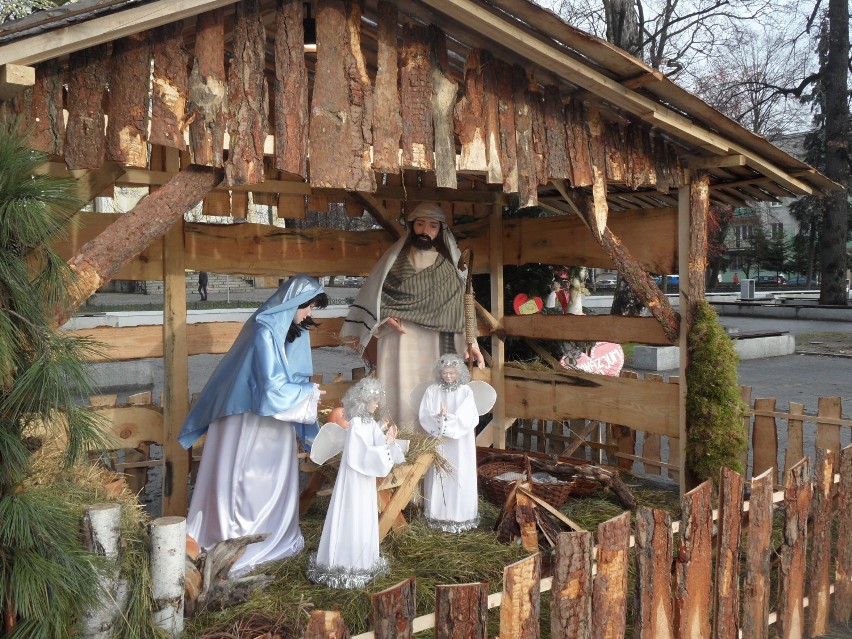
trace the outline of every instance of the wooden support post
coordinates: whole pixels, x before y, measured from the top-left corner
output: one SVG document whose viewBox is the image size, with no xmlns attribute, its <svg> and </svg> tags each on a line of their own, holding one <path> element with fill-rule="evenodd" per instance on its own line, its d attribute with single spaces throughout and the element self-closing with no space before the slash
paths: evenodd
<svg viewBox="0 0 852 639">
<path fill-rule="evenodd" d="M 781 561 L 780 565 L 778 605 L 779 636 L 788 639 L 805 636 L 804 601 L 804 590 L 806 570 L 807 524 L 813 489 L 810 480 L 810 467 L 807 457 L 787 472 L 784 491 L 784 516 L 783 539 L 780 550 Z"/>
<path fill-rule="evenodd" d="M 505 312 L 503 271 L 502 204 L 495 204 L 491 213 L 490 226 L 490 251 L 491 313 L 498 322 L 502 321 Z M 497 430 L 493 432 L 493 447 L 501 449 L 506 448 L 505 430 L 504 426 L 506 422 L 504 370 L 505 345 L 502 338 L 495 334 L 491 337 L 492 357 L 492 371 L 491 384 L 497 394 L 497 399 L 492 411 L 492 423 Z"/>
<path fill-rule="evenodd" d="M 488 635 L 487 617 L 488 611 L 488 594 L 487 583 L 471 583 L 454 585 L 440 585 L 436 587 L 435 600 L 435 639 L 487 639 Z"/>
<path fill-rule="evenodd" d="M 682 518 L 675 565 L 675 632 L 677 637 L 690 637 L 696 639 L 709 639 L 711 634 L 710 611 L 708 596 L 712 591 L 712 511 L 711 507 L 712 485 L 709 480 L 683 496 L 681 509 Z"/>
<path fill-rule="evenodd" d="M 190 454 L 179 445 L 177 437 L 189 410 L 188 371 L 188 357 L 186 327 L 186 286 L 185 277 L 183 220 L 181 219 L 168 230 L 163 241 L 164 314 L 163 325 L 164 360 L 164 445 L 165 475 L 163 485 L 163 514 L 185 516 L 188 508 L 188 483 Z M 174 149 L 166 149 L 165 170 L 177 170 L 178 156 Z"/>
<path fill-rule="evenodd" d="M 638 610 L 635 617 L 636 639 L 670 639 L 674 636 L 673 632 L 674 624 L 671 588 L 671 567 L 673 552 L 673 540 L 670 515 L 664 510 L 642 506 L 637 509 L 636 520 L 637 578 L 636 582 Z"/>
<path fill-rule="evenodd" d="M 689 192 L 689 187 L 681 187 L 678 192 L 678 267 L 680 273 L 687 273 L 689 266 L 689 225 L 690 221 Z M 687 430 L 686 406 L 688 387 L 688 383 L 679 384 L 678 429 L 679 434 L 678 439 L 680 448 L 679 477 L 679 486 L 681 497 L 687 492 L 685 468 L 686 458 Z M 679 370 L 684 373 L 688 364 L 688 352 L 687 345 L 688 331 L 687 312 L 681 312 L 677 343 L 679 347 Z M 679 292 L 679 309 L 685 309 L 687 302 L 684 286 Z"/>
<path fill-rule="evenodd" d="M 411 639 L 413 632 L 413 622 L 416 615 L 415 610 L 415 578 L 411 577 L 390 588 L 371 595 L 372 617 L 375 639 Z"/>
<path fill-rule="evenodd" d="M 722 468 L 719 488 L 719 513 L 716 573 L 714 593 L 714 639 L 737 639 L 739 635 L 739 589 L 741 530 L 743 499 L 743 476 L 727 468 Z"/>
<path fill-rule="evenodd" d="M 587 639 L 591 636 L 592 614 L 592 572 L 593 562 L 592 555 L 594 542 L 592 533 L 588 531 L 563 533 L 558 536 L 553 567 L 553 579 L 551 591 L 550 620 L 552 637 L 574 637 Z"/>
</svg>

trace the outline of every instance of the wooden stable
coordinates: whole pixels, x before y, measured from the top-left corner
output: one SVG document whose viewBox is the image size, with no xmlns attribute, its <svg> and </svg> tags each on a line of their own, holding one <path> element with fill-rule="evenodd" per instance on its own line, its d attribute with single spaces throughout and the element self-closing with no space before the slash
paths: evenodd
<svg viewBox="0 0 852 639">
<path fill-rule="evenodd" d="M 86 201 L 122 186 L 147 187 L 150 192 L 131 212 L 117 216 L 83 214 L 62 249 L 80 276 L 80 293 L 56 318 L 60 325 L 86 297 L 112 278 L 165 281 L 164 326 L 84 331 L 105 343 L 111 358 L 164 357 L 166 374 L 163 407 L 115 408 L 115 435 L 124 441 L 154 439 L 165 442 L 165 512 L 185 514 L 189 457 L 175 438 L 188 410 L 188 355 L 226 352 L 239 324 L 186 324 L 185 269 L 242 275 L 335 274 L 364 275 L 403 230 L 398 219 L 417 202 L 434 201 L 444 207 L 460 245 L 475 250 L 474 272 L 490 274 L 492 307 L 480 310 L 481 334 L 491 337 L 489 380 L 499 393 L 492 420 L 478 443 L 504 447 L 506 429 L 518 418 L 595 419 L 671 438 L 684 448 L 686 386 L 558 371 L 539 373 L 504 367 L 504 338 L 680 344 L 682 372 L 689 367 L 685 342 L 696 302 L 704 296 L 707 215 L 711 203 L 734 205 L 813 193 L 835 187 L 827 178 L 730 120 L 620 49 L 582 32 L 527 0 L 366 0 L 312 0 L 309 24 L 301 0 L 159 0 L 152 2 L 93 0 L 65 5 L 0 27 L 0 110 L 22 116 L 33 147 L 49 154 L 44 172 L 74 177 Z M 527 263 L 618 268 L 653 316 L 507 316 L 503 300 L 503 266 Z M 258 224 L 184 224 L 183 213 L 201 201 L 204 213 L 245 218 L 250 198 L 286 220 L 341 202 L 353 216 L 368 211 L 383 230 L 356 233 L 324 229 L 298 230 Z M 648 273 L 681 274 L 679 316 Z M 522 206 L 541 206 L 551 217 L 504 221 L 502 211 L 514 196 Z M 121 411 L 161 411 L 164 433 L 146 433 L 144 415 L 129 420 Z M 328 321 L 314 339 L 314 346 L 336 344 L 336 323 Z M 332 383 L 325 401 L 340 397 L 348 382 Z M 315 25 L 317 44 L 305 41 L 305 24 Z"/>
</svg>

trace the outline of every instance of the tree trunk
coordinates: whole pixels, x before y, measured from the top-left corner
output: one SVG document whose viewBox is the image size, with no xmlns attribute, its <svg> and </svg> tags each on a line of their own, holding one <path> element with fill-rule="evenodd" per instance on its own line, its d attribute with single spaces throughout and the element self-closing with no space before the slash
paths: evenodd
<svg viewBox="0 0 852 639">
<path fill-rule="evenodd" d="M 309 115 L 308 92 L 308 78 L 304 52 L 303 8 L 302 0 L 279 0 L 276 17 L 275 60 L 275 167 L 280 170 L 303 178 L 307 177 L 307 158 Z"/>
<path fill-rule="evenodd" d="M 107 159 L 125 165 L 148 168 L 148 147 L 147 143 L 149 96 L 148 90 L 152 49 L 148 32 L 143 32 L 120 39 L 114 43 L 111 62 L 109 116 L 106 135 Z"/>
<path fill-rule="evenodd" d="M 183 132 L 186 116 L 186 106 L 188 94 L 188 54 L 184 47 L 182 21 L 158 27 L 154 32 L 153 54 L 154 58 L 150 144 L 175 148 L 182 151 L 186 148 Z"/>
<path fill-rule="evenodd" d="M 100 45 L 70 54 L 69 60 L 68 101 L 68 116 L 65 134 L 65 161 L 69 169 L 97 169 L 104 163 L 105 145 L 103 99 L 108 80 L 107 45 Z"/>
<path fill-rule="evenodd" d="M 453 111 L 456 101 L 458 86 L 450 74 L 445 33 L 433 26 L 430 30 L 432 54 L 432 117 L 434 128 L 435 166 L 436 186 L 442 188 L 457 189 L 455 144 L 453 130 Z"/>
<path fill-rule="evenodd" d="M 204 196 L 222 181 L 221 171 L 206 167 L 191 166 L 180 172 L 164 185 L 146 197 L 131 211 L 121 216 L 100 235 L 86 244 L 78 255 L 68 261 L 78 276 L 69 298 L 56 310 L 55 321 L 57 326 L 64 324 L 86 299 L 112 278 L 123 264 L 141 253 L 156 240 L 162 237 L 171 225 L 182 217 L 184 213 L 202 200 Z"/>
<path fill-rule="evenodd" d="M 404 168 L 423 169 L 433 169 L 433 136 L 431 100 L 432 96 L 432 79 L 430 59 L 429 32 L 427 27 L 405 25 L 403 29 L 402 48 L 400 58 L 400 94 L 402 118 L 402 162 Z"/>
<path fill-rule="evenodd" d="M 825 103 L 825 168 L 826 176 L 844 186 L 848 186 L 850 177 L 849 156 L 850 117 L 847 92 L 848 83 L 849 33 L 849 8 L 847 0 L 829 0 L 829 43 L 826 63 L 822 71 L 824 75 Z M 826 197 L 820 236 L 822 267 L 821 289 L 819 303 L 846 306 L 848 302 L 845 286 L 847 267 L 846 245 L 849 231 L 847 191 L 835 191 Z"/>
<path fill-rule="evenodd" d="M 224 61 L 224 16 L 221 8 L 198 15 L 196 28 L 195 59 L 189 81 L 189 98 L 188 111 L 190 123 L 190 148 L 193 163 L 207 166 L 222 167 L 224 162 L 223 152 L 225 124 L 224 107 L 227 89 Z"/>
<path fill-rule="evenodd" d="M 378 171 L 389 173 L 399 173 L 399 152 L 402 127 L 398 84 L 399 50 L 397 42 L 398 8 L 396 4 L 384 0 L 380 0 L 378 4 L 378 58 L 374 97 L 375 101 L 373 129 L 374 150 L 373 167 Z"/>
<path fill-rule="evenodd" d="M 415 617 L 415 579 L 411 577 L 390 588 L 371 595 L 373 629 L 376 639 L 411 639 L 413 632 L 413 621 Z"/>
<path fill-rule="evenodd" d="M 454 112 L 454 127 L 461 146 L 459 162 L 459 169 L 467 171 L 487 171 L 485 127 L 485 101 L 483 72 L 481 62 L 482 51 L 474 48 L 469 51 L 465 64 L 464 79 L 464 94 L 457 102 Z"/>
</svg>

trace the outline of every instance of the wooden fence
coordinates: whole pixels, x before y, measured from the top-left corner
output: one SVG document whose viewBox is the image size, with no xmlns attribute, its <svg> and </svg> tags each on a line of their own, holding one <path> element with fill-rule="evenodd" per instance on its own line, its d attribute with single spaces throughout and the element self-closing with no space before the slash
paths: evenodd
<svg viewBox="0 0 852 639">
<path fill-rule="evenodd" d="M 808 457 L 789 468 L 783 490 L 773 492 L 775 470 L 769 469 L 750 480 L 749 501 L 744 501 L 744 476 L 726 469 L 721 472 L 718 509 L 712 507 L 712 487 L 708 481 L 685 495 L 681 501 L 682 520 L 674 523 L 666 511 L 640 506 L 631 525 L 631 514 L 626 512 L 598 526 L 596 546 L 591 531 L 560 534 L 548 576 L 544 577 L 540 552 L 504 568 L 503 591 L 489 594 L 485 583 L 437 586 L 435 611 L 416 617 L 414 577 L 373 596 L 373 629 L 352 639 L 387 639 L 433 629 L 436 639 L 487 638 L 487 609 L 500 607 L 500 639 L 538 638 L 544 624 L 549 624 L 551 637 L 608 638 L 625 637 L 628 621 L 628 602 L 635 602 L 631 613 L 634 636 L 639 639 L 681 638 L 758 639 L 770 637 L 770 627 L 776 625 L 778 638 L 824 635 L 832 621 L 848 624 L 852 610 L 852 445 L 839 452 L 819 450 L 812 479 Z M 307 639 L 349 636 L 338 612 L 313 611 L 305 633 Z M 550 618 L 540 618 L 542 593 L 549 595 Z M 636 574 L 631 593 L 627 575 Z M 840 535 L 832 539 L 832 526 Z"/>
<path fill-rule="evenodd" d="M 649 474 L 677 480 L 679 446 L 676 438 L 592 420 L 577 419 L 561 421 L 538 419 L 518 420 L 506 433 L 507 448 L 561 455 L 575 454 L 597 463 L 609 463 L 629 471 L 640 469 Z M 819 397 L 817 414 L 807 414 L 802 404 L 790 401 L 788 411 L 777 411 L 777 398 L 752 398 L 752 387 L 740 386 L 741 396 L 750 409 L 744 425 L 749 435 L 749 451 L 742 461 L 748 478 L 759 475 L 770 468 L 778 468 L 778 474 L 773 478 L 777 487 L 783 483 L 785 471 L 805 456 L 813 456 L 819 447 L 837 451 L 852 438 L 852 419 L 844 419 L 841 397 Z M 664 376 L 648 372 L 644 380 L 664 383 Z M 632 378 L 639 378 L 636 372 L 628 371 L 622 374 Z M 678 383 L 678 376 L 670 376 L 668 383 Z"/>
</svg>

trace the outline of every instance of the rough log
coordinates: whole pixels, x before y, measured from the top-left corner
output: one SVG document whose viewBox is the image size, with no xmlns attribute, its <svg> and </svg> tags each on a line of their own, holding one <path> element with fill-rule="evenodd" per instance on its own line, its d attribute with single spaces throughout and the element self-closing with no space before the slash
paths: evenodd
<svg viewBox="0 0 852 639">
<path fill-rule="evenodd" d="M 103 164 L 105 156 L 105 115 L 103 109 L 103 99 L 108 80 L 108 45 L 100 45 L 73 53 L 69 56 L 68 87 L 68 116 L 65 134 L 64 156 L 68 169 L 97 169 Z"/>
<path fill-rule="evenodd" d="M 592 623 L 592 555 L 594 542 L 592 533 L 588 531 L 563 533 L 558 536 L 553 564 L 553 578 L 551 590 L 550 619 L 552 637 L 573 637 L 577 639 L 590 639 Z"/>
<path fill-rule="evenodd" d="M 532 122 L 532 111 L 530 103 L 529 80 L 525 68 L 515 65 L 512 70 L 513 76 L 513 92 L 515 116 L 517 174 L 519 201 L 519 208 L 537 206 L 538 202 L 536 164 L 534 156 Z"/>
<path fill-rule="evenodd" d="M 189 79 L 188 74 L 189 55 L 184 47 L 183 32 L 183 21 L 178 21 L 156 28 L 153 33 L 153 54 L 154 60 L 150 143 L 183 151 L 186 147 L 183 132 L 185 126 Z"/>
<path fill-rule="evenodd" d="M 484 126 L 485 156 L 487 167 L 487 183 L 492 184 L 501 184 L 503 180 L 503 174 L 501 164 L 500 137 L 500 124 L 499 101 L 497 91 L 497 80 L 496 75 L 497 71 L 494 58 L 488 51 L 481 51 L 481 67 Z"/>
<path fill-rule="evenodd" d="M 265 31 L 258 0 L 246 0 L 237 4 L 233 36 L 233 62 L 230 66 L 228 76 L 228 95 L 226 117 L 230 143 L 226 168 L 226 185 L 256 184 L 264 181 L 264 146 L 268 125 L 268 86 L 264 75 L 265 65 Z"/>
<path fill-rule="evenodd" d="M 30 102 L 17 111 L 25 116 L 24 123 L 30 132 L 29 142 L 33 148 L 51 155 L 63 155 L 65 132 L 65 121 L 63 113 L 63 74 L 58 61 L 54 59 L 40 64 L 36 68 L 36 82 L 32 89 Z"/>
<path fill-rule="evenodd" d="M 570 178 L 570 165 L 567 153 L 567 145 L 564 116 L 564 112 L 558 87 L 554 85 L 547 85 L 544 92 L 544 118 L 547 148 L 547 171 L 551 179 L 562 180 Z"/>
<path fill-rule="evenodd" d="M 375 639 L 410 639 L 413 634 L 413 622 L 416 615 L 415 608 L 415 578 L 411 577 L 396 585 L 371 595 L 372 617 Z"/>
<path fill-rule="evenodd" d="M 594 612 L 592 634 L 597 639 L 621 639 L 625 635 L 626 623 L 628 564 L 630 529 L 630 513 L 626 512 L 601 524 L 598 528 L 598 537 L 597 574 L 594 579 L 592 608 Z"/>
<path fill-rule="evenodd" d="M 591 186 L 593 181 L 589 152 L 588 133 L 586 127 L 586 111 L 582 102 L 577 99 L 572 99 L 565 109 L 565 121 L 566 135 L 571 172 L 570 180 L 573 187 L 580 187 Z"/>
<path fill-rule="evenodd" d="M 399 10 L 396 4 L 385 0 L 380 0 L 378 4 L 378 38 L 377 68 L 375 86 L 375 102 L 373 128 L 373 141 L 374 145 L 373 166 L 376 171 L 395 174 L 399 172 L 399 152 L 402 127 L 398 81 L 399 63 L 399 50 L 397 42 Z"/>
<path fill-rule="evenodd" d="M 532 121 L 532 145 L 537 185 L 541 186 L 549 184 L 550 175 L 548 157 L 548 147 L 545 116 L 544 96 L 539 85 L 533 81 L 529 87 L 529 99 Z"/>
<path fill-rule="evenodd" d="M 440 585 L 436 587 L 435 596 L 435 639 L 488 639 L 488 593 L 487 584 L 481 583 L 471 583 L 454 585 Z"/>
<path fill-rule="evenodd" d="M 279 0 L 276 15 L 276 33 L 274 45 L 275 62 L 274 109 L 275 169 L 303 178 L 307 178 L 307 160 L 309 113 L 308 94 L 308 77 L 304 51 L 303 4 L 302 0 Z"/>
<path fill-rule="evenodd" d="M 120 540 L 121 506 L 117 504 L 98 504 L 85 507 L 82 525 L 83 546 L 93 554 L 107 559 L 110 570 L 103 570 L 99 575 L 99 597 L 85 613 L 80 621 L 79 636 L 88 638 L 109 639 L 112 635 L 115 618 L 123 610 L 116 607 L 116 593 Z"/>
<path fill-rule="evenodd" d="M 141 32 L 113 42 L 110 77 L 109 115 L 106 134 L 106 147 L 107 159 L 125 165 L 148 168 L 148 148 L 147 143 L 148 129 L 149 95 L 148 89 L 151 70 L 150 66 L 152 51 L 149 32 Z"/>
<path fill-rule="evenodd" d="M 673 556 L 673 540 L 670 515 L 664 510 L 640 506 L 636 514 L 636 551 L 637 559 L 636 600 L 638 608 L 635 617 L 635 639 L 673 639 L 674 633 L 671 582 L 671 568 Z"/>
<path fill-rule="evenodd" d="M 831 492 L 833 481 L 835 455 L 833 451 L 819 448 L 816 453 L 815 472 L 815 486 L 813 495 L 812 518 L 813 526 L 809 565 L 808 592 L 809 603 L 807 617 L 808 636 L 815 637 L 824 635 L 828 629 L 830 594 L 830 575 L 832 504 Z M 848 542 L 849 536 L 848 530 L 846 537 Z"/>
<path fill-rule="evenodd" d="M 625 177 L 625 183 L 630 189 L 635 190 L 651 183 L 650 175 L 652 171 L 652 159 L 645 150 L 649 135 L 642 123 L 631 122 L 627 125 L 626 136 L 627 170 Z"/>
<path fill-rule="evenodd" d="M 489 164 L 486 159 L 485 115 L 485 106 L 484 81 L 481 60 L 488 53 L 474 48 L 469 51 L 465 64 L 464 79 L 464 94 L 458 101 L 454 110 L 454 128 L 460 143 L 459 170 L 486 172 Z"/>
<path fill-rule="evenodd" d="M 437 187 L 457 189 L 455 143 L 453 127 L 453 111 L 456 101 L 458 86 L 450 74 L 445 33 L 433 25 L 430 29 L 432 59 L 431 63 L 432 77 L 432 109 L 431 114 L 434 130 L 435 174 Z"/>
<path fill-rule="evenodd" d="M 335 611 L 324 611 L 315 610 L 311 611 L 309 620 L 304 632 L 303 639 L 349 639 L 350 635 L 349 631 L 339 612 Z"/>
<path fill-rule="evenodd" d="M 231 567 L 245 552 L 248 545 L 260 542 L 267 538 L 268 532 L 228 539 L 218 543 L 200 558 L 201 588 L 193 607 L 193 614 L 197 615 L 203 612 L 220 610 L 246 601 L 256 589 L 267 586 L 275 579 L 271 576 L 262 574 L 234 577 L 230 575 Z"/>
<path fill-rule="evenodd" d="M 594 205 L 591 197 L 580 189 L 566 190 L 561 182 L 553 181 L 555 185 L 589 228 L 604 251 L 610 256 L 620 274 L 661 325 L 666 335 L 672 343 L 676 343 L 679 335 L 679 318 L 668 299 L 654 282 L 650 276 L 627 250 L 619 239 L 606 227 L 601 234 L 596 234 L 596 223 L 594 215 Z"/>
<path fill-rule="evenodd" d="M 150 525 L 150 568 L 153 602 L 152 621 L 155 626 L 164 630 L 169 637 L 178 637 L 183 630 L 184 622 L 184 571 L 186 544 L 186 518 L 173 516 L 155 519 Z"/>
<path fill-rule="evenodd" d="M 675 563 L 675 590 L 674 603 L 676 636 L 700 639 L 709 639 L 711 633 L 709 595 L 712 591 L 712 512 L 711 508 L 712 484 L 708 481 L 684 495 L 681 504 L 682 519 Z"/>
<path fill-rule="evenodd" d="M 835 566 L 835 591 L 832 610 L 832 619 L 838 623 L 848 623 L 852 617 L 852 544 L 838 544 L 836 551 Z M 838 469 L 840 480 L 837 491 L 837 518 L 838 530 L 845 531 L 852 530 L 852 445 L 848 445 L 841 451 Z"/>
<path fill-rule="evenodd" d="M 346 84 L 345 65 L 345 14 L 342 0 L 322 0 L 316 4 L 317 58 L 311 108 L 310 133 L 310 182 L 313 187 L 343 188 L 346 184 L 347 170 L 339 160 L 338 149 L 340 140 L 345 138 L 346 120 L 337 114 L 348 112 L 348 94 L 340 89 Z"/>
<path fill-rule="evenodd" d="M 71 296 L 56 310 L 55 321 L 57 326 L 64 324 L 88 298 L 113 277 L 122 265 L 141 253 L 164 234 L 169 227 L 221 182 L 221 172 L 208 167 L 190 166 L 179 173 L 166 184 L 146 197 L 130 212 L 120 216 L 106 230 L 84 246 L 79 254 L 68 260 L 77 277 Z"/>
<path fill-rule="evenodd" d="M 222 9 L 216 9 L 198 15 L 196 27 L 195 57 L 189 80 L 188 107 L 191 158 L 193 163 L 213 167 L 222 167 L 224 163 L 225 101 L 227 90 L 224 60 L 224 18 Z"/>
<path fill-rule="evenodd" d="M 360 35 L 362 8 L 362 0 L 349 0 L 346 4 L 346 25 L 347 33 L 346 70 L 348 79 L 349 101 L 349 133 L 351 142 L 349 161 L 349 173 L 346 184 L 347 190 L 373 193 L 376 189 L 376 181 L 371 161 L 373 111 L 374 105 L 371 80 L 368 74 L 361 46 Z"/>
<path fill-rule="evenodd" d="M 604 127 L 604 133 L 606 152 L 606 172 L 607 180 L 611 182 L 623 182 L 626 171 L 625 144 L 625 137 L 626 133 L 625 126 L 618 122 L 607 122 Z"/>
<path fill-rule="evenodd" d="M 536 552 L 539 547 L 536 516 L 530 496 L 519 488 L 527 484 L 519 483 L 518 488 L 515 494 L 515 502 L 514 515 L 520 529 L 520 538 L 521 546 L 526 550 L 530 552 Z"/>
<path fill-rule="evenodd" d="M 593 178 L 592 195 L 594 206 L 594 216 L 598 234 L 602 233 L 607 224 L 608 212 L 606 170 L 606 156 L 603 133 L 603 125 L 600 114 L 597 108 L 590 108 L 587 112 L 587 123 L 589 134 L 589 150 L 592 174 Z"/>
<path fill-rule="evenodd" d="M 781 637 L 788 638 L 805 636 L 804 601 L 804 589 L 806 570 L 807 522 L 812 499 L 812 489 L 808 458 L 805 458 L 787 472 L 784 491 L 784 516 L 783 539 L 780 549 L 780 572 L 779 576 L 778 611 L 779 632 Z"/>
<path fill-rule="evenodd" d="M 433 133 L 431 99 L 432 95 L 432 76 L 428 28 L 415 25 L 404 25 L 402 32 L 402 46 L 400 54 L 400 93 L 402 124 L 402 134 L 401 139 L 403 168 L 429 170 L 433 169 Z"/>
<path fill-rule="evenodd" d="M 693 324 L 698 302 L 705 298 L 706 286 L 707 256 L 708 241 L 707 236 L 707 222 L 709 215 L 709 175 L 705 172 L 696 172 L 691 180 L 689 195 L 689 269 L 687 282 L 680 281 L 680 289 L 686 300 L 686 318 L 687 330 L 691 330 Z"/>
<path fill-rule="evenodd" d="M 753 467 L 753 473 L 759 474 L 770 469 L 775 476 L 778 441 L 775 417 L 764 415 L 755 415 L 752 433 Z M 756 398 L 754 402 L 754 410 L 759 411 L 767 411 L 774 412 L 776 408 L 776 398 Z"/>
<path fill-rule="evenodd" d="M 743 637 L 753 637 L 757 639 L 765 639 L 769 637 L 770 572 L 771 544 L 773 510 L 772 493 L 773 485 L 771 469 L 752 479 L 749 506 L 742 599 L 742 616 L 741 629 Z"/>
<path fill-rule="evenodd" d="M 518 172 L 516 146 L 515 112 L 513 82 L 513 70 L 511 65 L 501 60 L 494 60 L 494 71 L 496 78 L 496 88 L 498 104 L 500 139 L 500 162 L 503 180 L 503 192 L 514 193 L 518 191 Z"/>
<path fill-rule="evenodd" d="M 537 639 L 539 635 L 541 556 L 539 552 L 504 568 L 503 587 L 503 594 L 500 610 L 500 629 L 498 639 Z"/>
<path fill-rule="evenodd" d="M 716 566 L 716 575 L 714 587 L 714 639 L 737 639 L 739 635 L 739 619 L 740 591 L 739 586 L 742 509 L 743 505 L 743 476 L 727 468 L 722 468 L 719 488 L 718 552 Z"/>
</svg>

